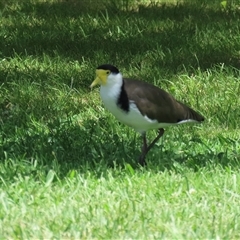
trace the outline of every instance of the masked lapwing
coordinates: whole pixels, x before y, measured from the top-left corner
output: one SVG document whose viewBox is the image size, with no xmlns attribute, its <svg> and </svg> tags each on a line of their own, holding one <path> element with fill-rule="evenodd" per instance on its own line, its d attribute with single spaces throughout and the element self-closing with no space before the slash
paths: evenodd
<svg viewBox="0 0 240 240">
<path fill-rule="evenodd" d="M 143 142 L 141 154 L 139 158 L 139 162 L 142 166 L 146 164 L 145 157 L 148 152 L 164 133 L 164 128 L 170 126 L 193 122 L 194 123 L 198 123 L 204 121 L 204 117 L 186 105 L 178 101 L 167 92 L 151 84 L 142 81 L 124 78 L 117 68 L 109 64 L 104 64 L 96 68 L 96 79 L 92 82 L 91 87 L 100 84 L 100 95 L 106 109 L 107 109 L 121 122 L 131 127 L 142 135 Z M 158 135 L 148 146 L 146 138 L 146 132 L 153 129 L 158 129 Z"/>
</svg>

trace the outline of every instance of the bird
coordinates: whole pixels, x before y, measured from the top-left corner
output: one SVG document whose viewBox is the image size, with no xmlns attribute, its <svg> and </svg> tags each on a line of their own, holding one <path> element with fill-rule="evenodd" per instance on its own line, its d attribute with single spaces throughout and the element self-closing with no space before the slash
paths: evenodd
<svg viewBox="0 0 240 240">
<path fill-rule="evenodd" d="M 120 122 L 134 129 L 135 131 L 140 133 L 142 137 L 142 143 L 141 154 L 139 157 L 139 163 L 142 167 L 146 165 L 146 156 L 149 151 L 164 134 L 164 128 L 171 126 L 187 123 L 200 123 L 204 121 L 204 117 L 199 113 L 181 102 L 176 100 L 174 97 L 164 90 L 152 84 L 139 80 L 124 78 L 118 68 L 110 64 L 102 64 L 96 68 L 96 77 L 90 86 L 91 88 L 99 84 L 100 84 L 100 95 L 105 108 L 109 110 L 116 118 Z M 158 133 L 155 139 L 149 144 L 147 144 L 146 131 L 157 129 Z"/>
</svg>

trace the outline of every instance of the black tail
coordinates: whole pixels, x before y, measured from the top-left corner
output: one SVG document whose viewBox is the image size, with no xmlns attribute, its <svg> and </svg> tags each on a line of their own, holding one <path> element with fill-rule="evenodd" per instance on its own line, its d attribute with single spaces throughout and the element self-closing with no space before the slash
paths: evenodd
<svg viewBox="0 0 240 240">
<path fill-rule="evenodd" d="M 179 102 L 183 108 L 184 110 L 184 120 L 190 119 L 195 120 L 199 122 L 203 122 L 205 119 L 202 115 L 191 108 L 187 106 L 180 102 Z"/>
</svg>

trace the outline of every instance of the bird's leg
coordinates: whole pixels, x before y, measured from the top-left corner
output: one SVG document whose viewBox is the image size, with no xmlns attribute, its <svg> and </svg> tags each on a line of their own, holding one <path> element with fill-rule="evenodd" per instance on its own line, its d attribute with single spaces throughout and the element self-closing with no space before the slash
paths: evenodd
<svg viewBox="0 0 240 240">
<path fill-rule="evenodd" d="M 142 134 L 143 143 L 142 148 L 142 152 L 139 158 L 139 163 L 141 166 L 145 166 L 146 164 L 145 157 L 148 151 L 147 148 L 148 148 L 147 145 L 146 134 L 145 132 L 143 133 Z"/>
<path fill-rule="evenodd" d="M 158 135 L 157 136 L 151 143 L 147 148 L 147 150 L 146 155 L 148 152 L 154 145 L 163 135 L 164 134 L 164 130 L 165 129 L 161 128 L 159 129 L 158 130 Z"/>
<path fill-rule="evenodd" d="M 145 158 L 147 153 L 148 153 L 148 152 L 154 145 L 163 135 L 164 133 L 164 129 L 162 128 L 158 130 L 158 133 L 157 137 L 153 140 L 149 146 L 147 146 L 146 133 L 142 133 L 143 143 L 142 148 L 142 152 L 139 158 L 139 164 L 143 166 L 147 165 L 146 164 Z"/>
</svg>

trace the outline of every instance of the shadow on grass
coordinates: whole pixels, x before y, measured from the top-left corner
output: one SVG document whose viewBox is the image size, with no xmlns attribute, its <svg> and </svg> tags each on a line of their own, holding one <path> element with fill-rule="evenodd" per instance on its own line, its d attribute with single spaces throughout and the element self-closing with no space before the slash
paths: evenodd
<svg viewBox="0 0 240 240">
<path fill-rule="evenodd" d="M 105 119 L 98 119 L 98 124 L 94 121 L 90 120 L 85 123 L 81 126 L 70 121 L 60 122 L 58 120 L 49 122 L 48 127 L 48 131 L 39 131 L 36 129 L 26 127 L 16 128 L 15 130 L 5 125 L 7 137 L 5 133 L 5 129 L 1 129 L 2 133 L 2 141 L 0 145 L 0 159 L 18 159 L 21 161 L 29 161 L 29 163 L 37 161 L 39 165 L 43 166 L 48 171 L 57 165 L 62 170 L 58 173 L 62 176 L 65 176 L 72 169 L 77 169 L 86 171 L 92 169 L 97 169 L 100 167 L 102 170 L 114 167 L 116 165 L 123 166 L 125 161 L 129 162 L 133 164 L 131 160 L 133 155 L 137 154 L 134 149 L 135 143 L 133 139 L 122 139 L 116 134 L 111 133 L 107 134 L 101 130 L 101 121 L 104 125 Z"/>
<path fill-rule="evenodd" d="M 223 151 L 216 152 L 210 151 L 206 148 L 204 152 L 198 153 L 188 152 L 184 154 L 177 154 L 172 151 L 168 150 L 162 152 L 157 156 L 159 160 L 157 165 L 152 161 L 150 161 L 150 168 L 159 171 L 170 170 L 182 173 L 186 167 L 195 171 L 201 171 L 202 168 L 209 167 L 209 169 L 213 169 L 215 166 L 220 165 L 224 168 L 228 168 L 239 169 L 240 157 L 237 152 L 231 151 L 227 151 L 223 152 Z"/>
<path fill-rule="evenodd" d="M 147 6 L 140 6 L 138 12 L 117 10 L 109 6 L 97 9 L 86 6 L 83 1 L 75 1 L 50 3 L 46 1 L 31 3 L 27 1 L 21 1 L 12 8 L 6 0 L 1 13 L 4 21 L 0 36 L 0 56 L 4 58 L 13 56 L 16 52 L 19 55 L 31 55 L 38 57 L 44 54 L 75 60 L 90 59 L 95 68 L 103 59 L 127 68 L 131 65 L 140 69 L 146 65 L 151 67 L 156 66 L 167 72 L 173 73 L 178 71 L 182 66 L 207 68 L 218 63 L 240 67 L 240 57 L 238 51 L 240 47 L 239 35 L 240 11 L 229 12 L 206 5 L 184 3 L 176 5 Z M 99 167 L 100 171 L 105 168 L 114 167 L 114 163 L 123 167 L 126 162 L 137 168 L 136 160 L 139 154 L 140 140 L 136 139 L 120 138 L 117 134 L 107 135 L 106 133 L 97 131 L 92 121 L 85 122 L 82 127 L 68 122 L 62 125 L 59 121 L 49 122 L 47 132 L 31 131 L 21 126 L 17 128 L 15 122 L 10 119 L 6 128 L 6 137 L 3 133 L 0 156 L 2 160 L 7 157 L 16 157 L 33 161 L 37 160 L 46 166 L 46 170 L 52 168 L 54 162 L 59 162 L 62 176 L 66 176 L 67 172 L 73 168 L 85 167 L 91 169 Z M 229 162 L 229 155 L 225 153 L 215 153 L 208 150 L 203 154 L 180 156 L 173 152 L 165 151 L 159 154 L 157 164 L 151 159 L 148 166 L 159 166 L 160 170 L 175 168 L 174 163 L 183 163 L 189 160 L 189 166 L 203 167 L 211 161 L 215 161 L 226 167 Z M 30 75 L 35 80 L 39 70 L 37 69 L 28 74 L 18 71 L 15 79 L 23 81 Z M 48 73 L 44 72 L 38 79 L 48 79 Z M 7 69 L 2 78 L 7 78 L 8 74 Z M 13 134 L 16 129 L 21 133 Z M 231 156 L 235 159 L 239 160 L 238 156 Z M 49 111 L 47 103 L 44 107 Z M 26 101 L 26 106 L 30 103 Z"/>
<path fill-rule="evenodd" d="M 17 162 L 14 160 L 15 171 L 8 171 L 6 178 L 13 179 L 15 175 L 27 176 L 31 175 L 38 180 L 40 171 L 46 174 L 52 169 L 56 172 L 59 178 L 65 178 L 73 169 L 86 174 L 87 171 L 93 172 L 99 177 L 107 173 L 109 169 L 115 168 L 120 169 L 125 169 L 127 164 L 136 170 L 142 169 L 138 164 L 137 160 L 140 153 L 141 138 L 137 135 L 132 138 L 126 136 L 122 137 L 116 134 L 103 132 L 101 129 L 106 129 L 110 126 L 103 126 L 107 120 L 103 118 L 96 122 L 91 120 L 81 126 L 74 124 L 70 121 L 66 121 L 64 124 L 56 121 L 48 124 L 49 132 L 35 132 L 31 129 L 24 131 L 15 138 L 13 136 L 2 142 L 0 149 L 0 158 L 4 160 L 19 159 L 21 164 L 17 165 Z M 177 153 L 173 150 L 169 150 L 155 146 L 147 156 L 148 165 L 145 169 L 151 169 L 157 172 L 168 170 L 179 172 L 184 171 L 185 167 L 197 171 L 203 167 L 220 165 L 224 168 L 228 167 L 234 168 L 239 166 L 240 159 L 238 154 L 233 152 L 214 152 L 206 147 L 204 151 L 199 152 L 189 151 L 192 148 L 187 147 L 187 153 Z"/>
<path fill-rule="evenodd" d="M 102 55 L 102 59 L 128 68 L 130 64 L 139 68 L 147 65 L 160 67 L 170 72 L 176 72 L 184 65 L 194 67 L 208 68 L 215 64 L 223 63 L 240 68 L 240 57 L 237 51 L 240 46 L 237 36 L 239 32 L 240 11 L 224 11 L 220 8 L 213 7 L 209 4 L 189 3 L 189 1 L 178 5 L 140 6 L 138 11 L 122 11 L 109 5 L 89 3 L 88 1 L 59 1 L 50 3 L 45 1 L 30 4 L 29 1 L 23 1 L 18 8 L 6 9 L 2 16 L 15 16 L 12 24 L 5 25 L 0 40 L 1 57 L 11 56 L 14 52 L 18 54 L 41 55 L 45 53 L 50 55 L 59 54 L 64 57 L 81 61 L 85 59 L 93 59 L 97 62 L 96 55 Z M 162 52 L 153 56 L 148 52 Z M 94 67 L 100 63 L 94 62 Z"/>
</svg>

